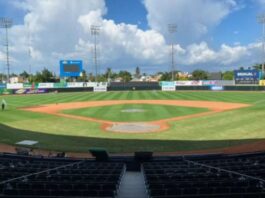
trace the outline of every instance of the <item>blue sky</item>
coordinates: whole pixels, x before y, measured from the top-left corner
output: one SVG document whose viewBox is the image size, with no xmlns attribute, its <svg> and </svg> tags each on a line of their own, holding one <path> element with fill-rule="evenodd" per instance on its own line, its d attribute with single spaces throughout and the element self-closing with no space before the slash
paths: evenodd
<svg viewBox="0 0 265 198">
<path fill-rule="evenodd" d="M 175 45 L 175 53 L 176 67 L 183 71 L 191 71 L 198 68 L 210 71 L 229 70 L 243 66 L 247 67 L 262 61 L 261 40 L 262 29 L 256 18 L 258 14 L 264 12 L 265 0 L 137 0 L 81 0 L 77 1 L 71 0 L 0 0 L 0 17 L 8 17 L 13 19 L 14 25 L 10 30 L 10 44 L 11 70 L 16 73 L 27 69 L 31 64 L 34 71 L 47 67 L 57 73 L 60 59 L 82 59 L 88 72 L 94 72 L 92 46 L 93 48 L 93 39 L 90 33 L 90 25 L 100 25 L 101 30 L 98 42 L 101 73 L 108 67 L 118 70 L 126 69 L 132 71 L 138 66 L 146 73 L 154 73 L 161 70 L 166 72 L 170 67 L 170 48 L 169 44 L 173 41 Z M 0 71 L 5 71 L 5 48 L 0 45 Z M 173 36 L 168 33 L 167 26 L 170 22 L 177 24 L 178 30 Z M 3 43 L 4 31 L 0 31 L 0 42 Z"/>
<path fill-rule="evenodd" d="M 257 41 L 257 39 L 261 38 L 262 29 L 261 25 L 257 23 L 257 19 L 256 19 L 258 12 L 259 14 L 258 8 L 256 4 L 251 3 L 251 1 L 246 1 L 246 3 L 248 3 L 245 7 L 236 11 L 227 17 L 214 29 L 213 34 L 217 43 L 217 45 L 223 43 L 225 43 L 232 44 L 236 42 L 240 42 L 242 44 L 248 44 L 248 43 Z"/>
<path fill-rule="evenodd" d="M 19 9 L 12 4 L 12 0 L 6 1 L 8 0 L 0 0 L 0 6 L 1 10 L 0 15 L 1 17 L 5 17 L 12 18 L 14 24 L 22 24 L 24 20 L 24 15 L 25 17 L 26 12 L 25 10 Z"/>
<path fill-rule="evenodd" d="M 125 1 L 119 0 L 106 0 L 106 7 L 108 8 L 108 12 L 105 16 L 105 18 L 113 20 L 117 23 L 122 23 L 137 24 L 140 28 L 145 30 L 148 29 L 148 26 L 146 18 L 147 12 L 143 3 L 142 0 L 123 0 Z"/>
</svg>

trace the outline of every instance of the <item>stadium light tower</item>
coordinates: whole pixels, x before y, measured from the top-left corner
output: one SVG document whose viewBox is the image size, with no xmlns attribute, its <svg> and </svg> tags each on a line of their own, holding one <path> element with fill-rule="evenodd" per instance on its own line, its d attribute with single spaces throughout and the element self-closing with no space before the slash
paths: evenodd
<svg viewBox="0 0 265 198">
<path fill-rule="evenodd" d="M 174 53 L 174 45 L 173 36 L 174 34 L 177 30 L 177 25 L 175 24 L 168 24 L 168 30 L 171 35 L 171 73 L 172 75 L 171 80 L 174 81 L 175 79 L 175 68 L 176 70 L 175 66 Z"/>
<path fill-rule="evenodd" d="M 0 18 L 0 28 L 5 28 L 6 32 L 6 44 L 5 42 L 6 50 L 6 59 L 7 75 L 7 82 L 10 82 L 10 70 L 9 55 L 9 48 L 8 33 L 8 29 L 12 27 L 12 19 L 6 18 Z"/>
<path fill-rule="evenodd" d="M 264 75 L 265 67 L 265 14 L 262 14 L 257 17 L 258 23 L 262 24 L 262 75 Z"/>
<path fill-rule="evenodd" d="M 92 24 L 90 28 L 91 32 L 91 35 L 94 36 L 94 58 L 95 74 L 95 79 L 97 83 L 98 80 L 98 66 L 97 51 L 97 36 L 99 36 L 100 32 L 100 26 L 93 25 Z"/>
<path fill-rule="evenodd" d="M 28 62 L 29 66 L 28 70 L 29 68 L 29 74 L 31 77 L 31 61 L 32 55 L 31 48 L 32 44 L 31 39 L 31 34 L 29 26 L 29 24 L 27 24 L 28 34 L 28 54 L 29 58 L 28 56 L 29 60 Z"/>
</svg>

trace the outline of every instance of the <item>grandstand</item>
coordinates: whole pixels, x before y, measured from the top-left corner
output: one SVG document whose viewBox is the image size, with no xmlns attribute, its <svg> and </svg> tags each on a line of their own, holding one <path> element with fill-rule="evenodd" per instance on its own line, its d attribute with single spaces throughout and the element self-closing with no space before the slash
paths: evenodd
<svg viewBox="0 0 265 198">
<path fill-rule="evenodd" d="M 234 197 L 236 198 L 265 197 L 265 187 L 264 170 L 265 166 L 264 153 L 245 154 L 237 155 L 224 155 L 220 154 L 202 155 L 170 156 L 152 156 L 151 153 L 136 153 L 135 157 L 115 157 L 111 156 L 105 159 L 78 159 L 51 157 L 17 155 L 15 154 L 6 154 L 2 153 L 0 156 L 0 166 L 1 170 L 0 175 L 0 197 L 41 197 L 45 198 L 66 197 L 124 197 L 177 198 L 212 197 L 225 198 Z"/>
</svg>

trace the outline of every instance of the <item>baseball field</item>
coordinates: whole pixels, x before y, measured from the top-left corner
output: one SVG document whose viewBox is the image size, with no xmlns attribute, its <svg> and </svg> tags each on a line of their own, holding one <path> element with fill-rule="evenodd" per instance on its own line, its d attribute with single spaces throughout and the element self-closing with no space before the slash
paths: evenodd
<svg viewBox="0 0 265 198">
<path fill-rule="evenodd" d="M 57 151 L 87 152 L 89 148 L 94 147 L 106 148 L 111 153 L 127 153 L 137 151 L 172 152 L 180 152 L 212 150 L 225 148 L 242 147 L 259 142 L 265 142 L 265 92 L 194 92 L 184 91 L 173 92 L 151 91 L 126 91 L 124 92 L 111 92 L 97 93 L 89 92 L 67 93 L 54 93 L 38 95 L 20 95 L 0 96 L 0 99 L 4 98 L 8 104 L 6 110 L 0 112 L 0 144 L 7 145 L 15 145 L 18 141 L 29 140 L 39 141 L 33 148 Z M 133 125 L 131 130 L 126 131 L 122 126 L 125 122 L 129 128 Z M 151 125 L 150 129 L 136 131 L 139 128 Z M 112 126 L 119 127 L 113 130 Z"/>
</svg>

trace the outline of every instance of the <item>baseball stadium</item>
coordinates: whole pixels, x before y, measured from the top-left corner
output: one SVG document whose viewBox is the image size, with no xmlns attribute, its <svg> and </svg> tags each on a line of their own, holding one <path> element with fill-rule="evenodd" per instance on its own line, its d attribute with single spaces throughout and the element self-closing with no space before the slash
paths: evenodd
<svg viewBox="0 0 265 198">
<path fill-rule="evenodd" d="M 41 69 L 36 66 L 42 62 L 33 41 L 37 43 L 47 35 L 38 37 L 39 32 L 44 31 L 45 26 L 38 25 L 34 20 L 46 23 L 50 18 L 44 14 L 37 17 L 35 9 L 39 11 L 47 3 L 52 15 L 54 6 L 60 10 L 61 5 L 54 5 L 48 0 L 39 0 L 35 3 L 25 0 L 23 5 L 17 2 L 16 6 L 29 6 L 23 23 L 30 19 L 33 24 L 26 24 L 33 36 L 25 53 L 29 56 L 29 72 L 24 66 L 20 75 L 9 71 L 24 58 L 16 54 L 15 44 L 7 39 L 15 40 L 15 28 L 20 28 L 8 17 L 0 17 L 1 37 L 5 40 L 4 50 L 0 49 L 0 63 L 4 65 L 4 70 L 1 74 L 0 89 L 1 108 L 0 113 L 0 197 L 11 198 L 59 198 L 63 197 L 116 198 L 260 198 L 265 197 L 265 71 L 264 61 L 254 60 L 262 64 L 234 67 L 228 71 L 214 70 L 205 71 L 196 65 L 196 69 L 191 72 L 182 72 L 186 67 L 178 65 L 178 57 L 181 65 L 181 53 L 191 49 L 191 45 L 181 52 L 179 43 L 172 41 L 165 49 L 171 54 L 163 64 L 169 64 L 168 71 L 154 71 L 146 66 L 146 74 L 141 74 L 139 66 L 134 73 L 128 68 L 121 67 L 115 70 L 108 66 L 105 74 L 99 67 L 107 63 L 105 59 L 100 63 L 99 51 L 118 50 L 113 42 L 103 49 L 100 39 L 107 43 L 113 37 L 104 35 L 110 25 L 116 25 L 114 19 L 97 11 L 91 0 L 89 7 L 93 4 L 91 13 L 83 16 L 80 11 L 77 22 L 83 25 L 101 13 L 102 24 L 89 26 L 93 58 L 89 60 L 93 69 L 91 73 L 87 74 L 87 61 L 80 46 L 75 45 L 75 53 L 67 54 L 54 52 L 50 57 L 53 67 Z M 168 23 L 168 35 L 156 30 L 148 30 L 138 29 L 135 34 L 157 31 L 153 36 L 159 34 L 167 40 L 177 32 L 175 23 Z M 66 8 L 72 12 L 77 5 L 69 0 L 54 0 L 65 4 Z M 209 4 L 209 0 L 197 0 L 198 8 L 200 3 L 210 6 L 215 3 L 213 8 L 225 6 L 214 1 Z M 122 21 L 118 26 L 120 31 L 131 31 L 136 26 L 128 25 L 128 30 L 119 28 L 124 25 Z M 122 51 L 120 59 L 115 64 L 129 60 Z M 139 3 L 149 9 L 151 1 L 147 0 Z M 131 3 L 118 2 L 117 6 L 127 5 L 129 13 Z M 257 19 L 265 26 L 265 16 L 261 15 Z M 181 4 L 165 1 L 176 9 Z M 121 44 L 123 38 L 119 33 L 114 31 Z M 149 46 L 148 36 L 143 38 L 145 46 Z M 7 10 L 11 8 L 0 0 L 0 4 Z M 262 44 L 256 45 L 264 51 L 265 38 Z M 111 6 L 107 2 L 105 7 L 112 10 L 115 3 Z M 229 48 L 223 44 L 219 53 Z M 137 57 L 142 65 L 148 63 Z M 248 52 L 242 56 L 250 57 L 252 53 Z M 229 50 L 238 50 L 239 44 Z M 161 63 L 157 60 L 158 69 L 162 68 Z M 253 45 L 248 44 L 248 50 L 253 49 Z M 207 48 L 202 53 L 211 54 Z M 36 26 L 36 30 L 30 29 L 31 25 Z M 152 51 L 157 58 L 161 55 Z M 79 44 L 85 43 L 81 38 Z M 137 28 L 142 27 L 139 21 Z M 129 47 L 137 48 L 130 43 Z M 110 66 L 113 60 L 108 59 Z M 85 0 L 83 6 L 88 4 Z M 56 12 L 54 20 L 58 17 Z M 140 54 L 145 55 L 146 50 Z"/>
</svg>

